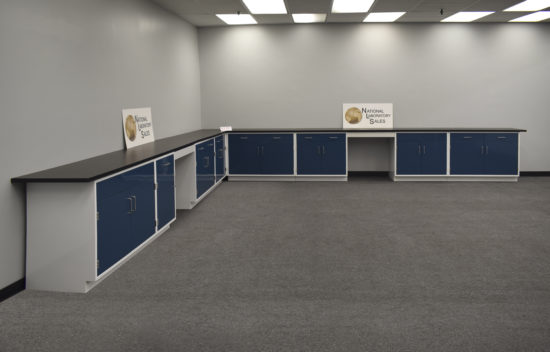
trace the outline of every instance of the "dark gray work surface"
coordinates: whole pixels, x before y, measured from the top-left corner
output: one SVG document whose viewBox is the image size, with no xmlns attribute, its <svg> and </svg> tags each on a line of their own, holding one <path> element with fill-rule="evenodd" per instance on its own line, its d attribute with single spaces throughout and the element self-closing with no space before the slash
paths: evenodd
<svg viewBox="0 0 550 352">
<path fill-rule="evenodd" d="M 207 130 L 199 130 L 163 139 L 127 150 L 121 150 L 57 167 L 10 179 L 12 183 L 41 182 L 90 182 L 169 153 L 183 148 L 198 142 L 221 134 L 220 130 L 211 129 Z M 413 132 L 526 132 L 526 130 L 513 128 L 404 128 L 382 129 L 353 129 L 331 128 L 297 128 L 293 129 L 234 129 L 231 133 L 292 132 Z"/>
<path fill-rule="evenodd" d="M 57 167 L 11 179 L 11 183 L 42 182 L 90 182 L 158 157 L 165 154 L 181 149 L 202 140 L 221 134 L 219 130 L 199 130 L 175 136 L 162 139 L 127 150 L 121 150 Z"/>
</svg>

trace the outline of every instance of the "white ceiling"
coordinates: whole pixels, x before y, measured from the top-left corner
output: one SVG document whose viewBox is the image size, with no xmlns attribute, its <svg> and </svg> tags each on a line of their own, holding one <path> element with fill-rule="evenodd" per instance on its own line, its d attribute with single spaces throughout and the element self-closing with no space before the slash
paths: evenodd
<svg viewBox="0 0 550 352">
<path fill-rule="evenodd" d="M 496 12 L 475 22 L 505 22 L 528 13 L 518 12 L 502 12 L 502 10 L 518 3 L 523 0 L 376 0 L 369 12 L 408 12 L 396 22 L 439 22 L 443 19 L 459 11 L 494 11 Z M 239 0 L 150 0 L 179 16 L 197 27 L 210 26 L 222 26 L 226 24 L 218 19 L 214 14 L 228 14 L 240 12 L 244 14 L 249 13 L 243 2 Z M 289 14 L 285 15 L 253 15 L 259 24 L 286 24 L 293 23 L 291 13 L 324 13 L 328 14 L 326 22 L 331 23 L 353 22 L 360 23 L 365 17 L 367 13 L 353 14 L 331 14 L 332 0 L 284 0 Z M 439 13 L 443 9 L 443 16 Z"/>
</svg>

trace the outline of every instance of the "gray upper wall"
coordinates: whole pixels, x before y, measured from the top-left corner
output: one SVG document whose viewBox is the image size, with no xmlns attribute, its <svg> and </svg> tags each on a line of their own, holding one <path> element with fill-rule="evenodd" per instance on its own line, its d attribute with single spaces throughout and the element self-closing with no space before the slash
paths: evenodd
<svg viewBox="0 0 550 352">
<path fill-rule="evenodd" d="M 544 152 L 550 150 L 550 120 L 548 110 L 548 84 L 550 77 L 550 24 L 440 24 L 340 24 L 259 26 L 199 28 L 199 46 L 201 73 L 201 94 L 203 126 L 211 129 L 225 124 L 237 127 L 342 127 L 342 103 L 380 102 L 394 104 L 395 127 L 515 127 L 529 130 L 521 138 L 521 167 L 523 171 L 550 171 L 550 160 Z"/>
<path fill-rule="evenodd" d="M 0 131 L 0 242 L 0 289 L 24 277 L 25 243 L 25 213 L 23 188 L 9 184 L 12 177 L 124 148 L 121 109 L 125 108 L 150 106 L 152 110 L 155 138 L 161 138 L 201 128 L 199 59 L 196 28 L 148 1 L 132 0 L 1 0 L 0 5 L 0 102 L 2 127 Z"/>
</svg>

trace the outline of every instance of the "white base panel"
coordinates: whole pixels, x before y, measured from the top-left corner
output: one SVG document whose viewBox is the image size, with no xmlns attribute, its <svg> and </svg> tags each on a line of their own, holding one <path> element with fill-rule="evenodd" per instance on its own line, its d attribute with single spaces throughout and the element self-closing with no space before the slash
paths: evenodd
<svg viewBox="0 0 550 352">
<path fill-rule="evenodd" d="M 347 181 L 347 175 L 338 176 L 328 175 L 306 175 L 295 175 L 281 176 L 247 175 L 240 175 L 236 176 L 228 176 L 229 181 L 289 181 L 293 182 L 298 181 Z"/>
<path fill-rule="evenodd" d="M 175 172 L 176 202 L 176 209 L 190 209 L 194 206 L 194 202 L 196 198 L 196 165 L 194 147 L 193 150 L 183 155 L 179 155 L 178 159 L 175 162 Z M 185 151 L 190 151 L 187 147 Z"/>
<path fill-rule="evenodd" d="M 391 177 L 393 181 L 430 181 L 463 182 L 467 182 L 471 181 L 480 182 L 518 182 L 518 176 L 481 176 L 483 175 L 475 176 L 444 176 L 446 175 L 438 176 L 419 176 L 413 175 L 411 176 L 393 176 Z"/>
</svg>

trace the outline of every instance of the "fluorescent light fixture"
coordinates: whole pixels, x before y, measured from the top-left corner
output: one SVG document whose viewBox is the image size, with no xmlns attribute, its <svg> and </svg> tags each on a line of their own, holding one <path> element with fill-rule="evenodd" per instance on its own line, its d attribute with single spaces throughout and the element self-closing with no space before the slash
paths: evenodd
<svg viewBox="0 0 550 352">
<path fill-rule="evenodd" d="M 363 22 L 393 22 L 405 14 L 405 12 L 377 12 L 373 13 L 369 13 Z"/>
<path fill-rule="evenodd" d="M 326 19 L 326 14 L 292 14 L 293 20 L 296 23 L 307 23 L 324 22 Z"/>
<path fill-rule="evenodd" d="M 355 13 L 368 12 L 370 8 L 374 2 L 374 0 L 333 0 L 332 13 Z"/>
<path fill-rule="evenodd" d="M 237 25 L 254 24 L 258 24 L 255 20 L 251 15 L 247 14 L 217 14 L 216 16 L 229 25 Z"/>
<path fill-rule="evenodd" d="M 453 15 L 442 20 L 441 22 L 471 22 L 491 14 L 495 12 L 487 12 L 483 11 L 485 12 L 460 12 L 456 13 Z"/>
<path fill-rule="evenodd" d="M 288 14 L 283 0 L 243 0 L 244 3 L 249 10 L 253 14 Z"/>
<path fill-rule="evenodd" d="M 533 13 L 514 19 L 513 19 L 508 22 L 537 22 L 545 20 L 550 18 L 550 11 L 540 11 L 538 12 Z"/>
<path fill-rule="evenodd" d="M 550 0 L 527 0 L 506 9 L 503 11 L 511 11 L 526 12 L 537 11 L 550 7 Z"/>
</svg>

